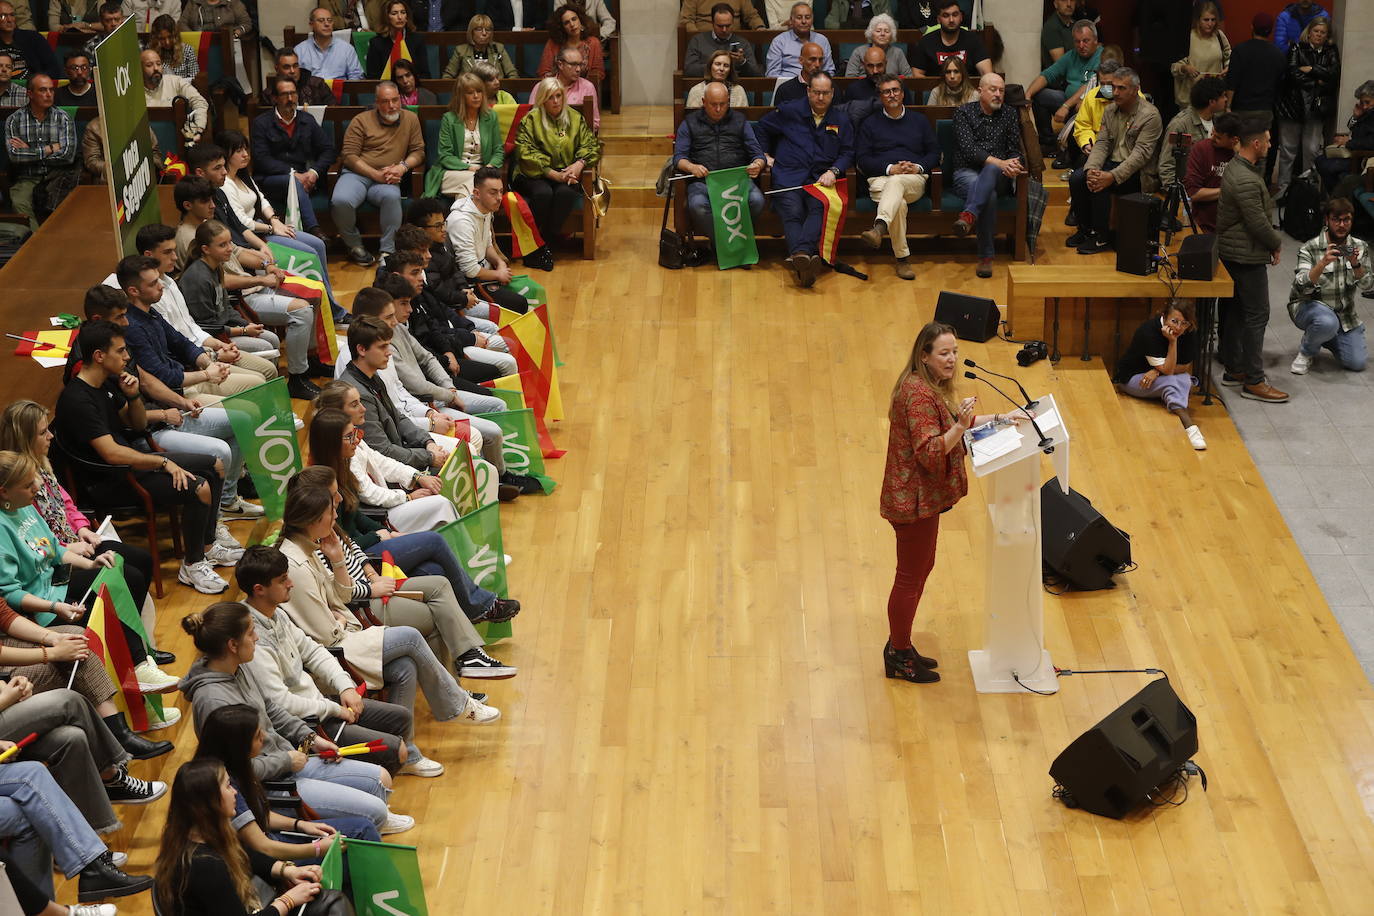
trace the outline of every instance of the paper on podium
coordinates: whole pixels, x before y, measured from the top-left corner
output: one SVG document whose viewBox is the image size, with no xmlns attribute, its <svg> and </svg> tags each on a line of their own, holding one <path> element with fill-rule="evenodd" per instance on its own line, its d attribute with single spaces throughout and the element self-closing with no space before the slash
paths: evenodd
<svg viewBox="0 0 1374 916">
<path fill-rule="evenodd" d="M 1014 450 L 1020 446 L 1023 437 L 1014 426 L 1007 426 L 972 443 L 971 450 L 972 462 L 976 468 L 989 461 Z"/>
</svg>

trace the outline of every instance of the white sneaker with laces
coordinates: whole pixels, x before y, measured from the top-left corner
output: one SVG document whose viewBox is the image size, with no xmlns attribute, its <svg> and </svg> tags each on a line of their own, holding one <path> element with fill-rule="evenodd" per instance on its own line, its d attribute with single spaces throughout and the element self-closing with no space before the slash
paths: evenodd
<svg viewBox="0 0 1374 916">
<path fill-rule="evenodd" d="M 1205 450 L 1207 447 L 1206 442 L 1198 426 L 1195 424 L 1185 428 L 1185 432 L 1193 448 L 1197 450 Z"/>
<path fill-rule="evenodd" d="M 140 691 L 145 694 L 170 692 L 176 690 L 179 682 L 177 678 L 160 671 L 151 658 L 147 658 L 134 669 Z"/>
<path fill-rule="evenodd" d="M 177 707 L 164 704 L 163 709 L 163 718 L 159 720 L 149 717 L 149 724 L 146 731 L 153 731 L 171 727 L 180 721 L 182 715 L 180 711 Z"/>
<path fill-rule="evenodd" d="M 265 510 L 261 506 L 248 502 L 241 497 L 236 497 L 232 503 L 220 507 L 220 518 L 247 519 L 256 519 L 264 516 Z"/>
<path fill-rule="evenodd" d="M 443 774 L 445 770 L 443 765 L 437 761 L 420 756 L 411 758 L 402 767 L 399 772 L 402 775 L 410 775 L 428 778 L 438 777 Z"/>
<path fill-rule="evenodd" d="M 244 549 L 240 547 L 234 548 L 227 547 L 217 542 L 205 551 L 205 560 L 213 566 L 220 567 L 233 567 L 244 554 Z"/>
<path fill-rule="evenodd" d="M 118 910 L 114 904 L 104 903 L 100 904 L 76 904 L 68 907 L 68 916 L 118 916 Z"/>
<path fill-rule="evenodd" d="M 413 828 L 415 824 L 414 818 L 404 815 L 388 812 L 386 822 L 380 827 L 379 831 L 381 835 L 387 835 L 401 833 L 409 830 Z"/>
<path fill-rule="evenodd" d="M 500 710 L 493 706 L 489 706 L 479 701 L 470 694 L 467 705 L 459 716 L 459 720 L 467 723 L 480 725 L 489 724 L 500 718 Z"/>
<path fill-rule="evenodd" d="M 111 851 L 111 860 L 115 867 L 120 868 L 127 864 L 128 858 L 127 853 L 119 851 Z"/>
<path fill-rule="evenodd" d="M 1297 375 L 1302 375 L 1307 374 L 1314 359 L 1299 352 L 1295 357 L 1290 367 L 1290 373 Z"/>
<path fill-rule="evenodd" d="M 215 595 L 222 593 L 228 588 L 228 583 L 214 572 L 213 568 L 208 561 L 203 560 L 192 564 L 183 564 L 178 573 L 178 582 L 192 587 L 202 594 Z"/>
<path fill-rule="evenodd" d="M 215 535 L 215 543 L 219 544 L 230 549 L 242 549 L 242 545 L 232 534 L 224 523 L 221 522 L 217 524 Z"/>
</svg>

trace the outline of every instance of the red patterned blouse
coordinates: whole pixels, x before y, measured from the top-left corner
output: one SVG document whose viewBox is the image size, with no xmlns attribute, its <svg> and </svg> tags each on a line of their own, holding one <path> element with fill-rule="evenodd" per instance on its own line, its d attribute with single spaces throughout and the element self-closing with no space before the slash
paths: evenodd
<svg viewBox="0 0 1374 916">
<path fill-rule="evenodd" d="M 891 522 L 904 523 L 936 515 L 952 507 L 968 490 L 962 441 L 946 454 L 940 437 L 954 425 L 955 418 L 938 393 L 916 374 L 911 374 L 894 395 L 889 414 L 890 427 L 886 466 L 880 500 L 881 516 Z"/>
</svg>

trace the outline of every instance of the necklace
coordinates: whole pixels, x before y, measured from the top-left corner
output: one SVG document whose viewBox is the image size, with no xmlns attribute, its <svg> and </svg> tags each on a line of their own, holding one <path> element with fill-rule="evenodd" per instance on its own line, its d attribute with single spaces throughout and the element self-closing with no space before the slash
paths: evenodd
<svg viewBox="0 0 1374 916">
<path fill-rule="evenodd" d="M 918 3 L 918 11 L 921 18 L 926 21 L 930 21 L 932 10 L 932 3 Z"/>
</svg>

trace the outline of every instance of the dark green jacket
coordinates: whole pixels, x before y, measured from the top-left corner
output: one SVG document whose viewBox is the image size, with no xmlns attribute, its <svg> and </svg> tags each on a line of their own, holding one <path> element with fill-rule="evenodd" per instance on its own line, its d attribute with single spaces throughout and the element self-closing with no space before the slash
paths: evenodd
<svg viewBox="0 0 1374 916">
<path fill-rule="evenodd" d="M 1271 224 L 1274 204 L 1266 186 L 1260 167 L 1237 154 L 1226 167 L 1221 184 L 1217 223 L 1219 255 L 1223 260 L 1249 265 L 1269 263 L 1272 252 L 1281 247 L 1281 237 Z"/>
</svg>

